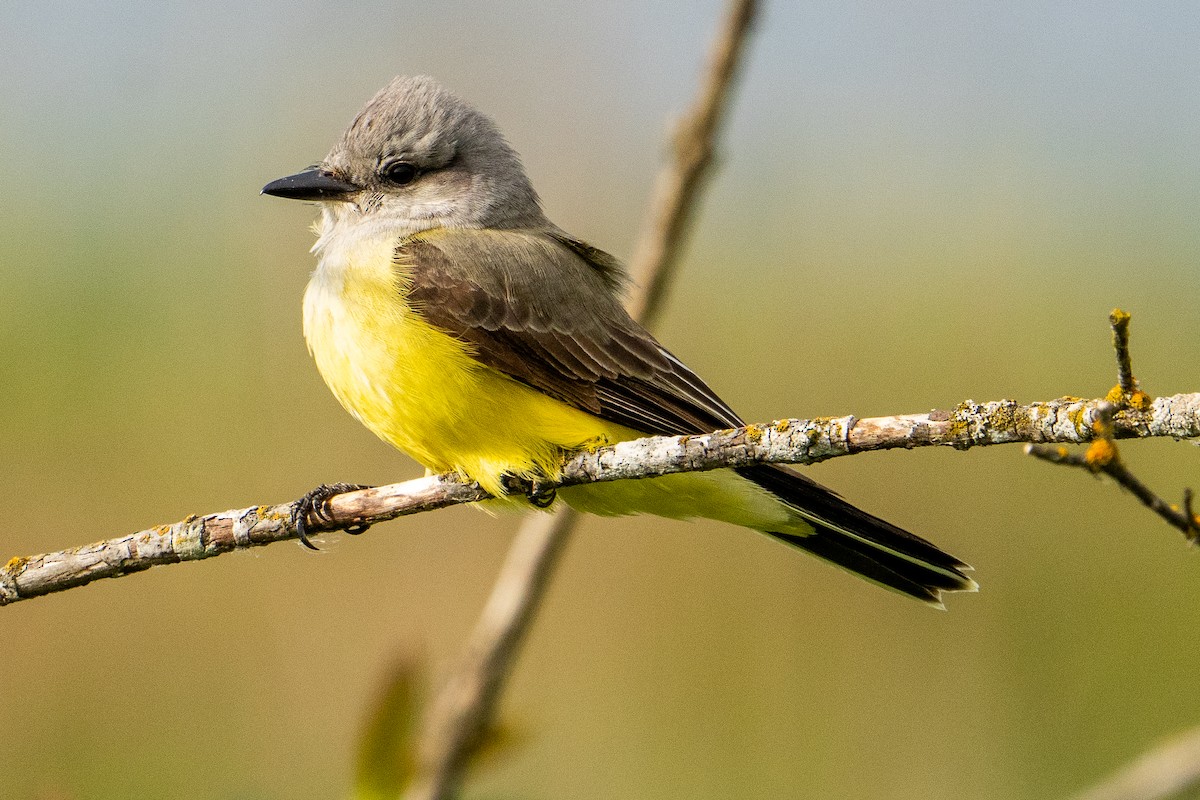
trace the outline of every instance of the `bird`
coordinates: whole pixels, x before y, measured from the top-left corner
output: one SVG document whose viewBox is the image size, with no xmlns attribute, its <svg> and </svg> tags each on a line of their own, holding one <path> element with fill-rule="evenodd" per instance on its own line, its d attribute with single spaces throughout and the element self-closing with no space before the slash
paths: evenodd
<svg viewBox="0 0 1200 800">
<path fill-rule="evenodd" d="M 977 590 L 966 564 L 912 533 L 858 508 L 794 469 L 768 464 L 569 487 L 545 493 L 570 451 L 654 435 L 697 435 L 740 426 L 744 422 L 707 384 L 629 315 L 621 303 L 628 279 L 619 260 L 550 222 L 517 153 L 490 118 L 427 76 L 398 77 L 374 95 L 319 164 L 265 185 L 262 194 L 319 204 L 315 268 L 303 297 L 303 330 L 317 369 L 341 405 L 368 429 L 433 472 L 454 472 L 500 498 L 522 485 L 535 506 L 561 501 L 581 511 L 607 516 L 649 514 L 678 519 L 706 518 L 746 527 L 832 563 L 868 581 L 940 608 L 943 592 Z"/>
</svg>

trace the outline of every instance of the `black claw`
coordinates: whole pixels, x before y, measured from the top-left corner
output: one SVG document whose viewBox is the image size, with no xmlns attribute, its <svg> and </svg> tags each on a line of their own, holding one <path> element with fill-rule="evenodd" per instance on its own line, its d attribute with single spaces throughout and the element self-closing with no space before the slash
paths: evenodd
<svg viewBox="0 0 1200 800">
<path fill-rule="evenodd" d="M 524 494 L 530 503 L 537 508 L 548 508 L 556 500 L 556 487 L 547 485 L 536 479 L 528 479 L 506 474 L 504 481 L 506 489 L 513 494 Z"/>
<path fill-rule="evenodd" d="M 297 535 L 300 542 L 304 547 L 314 551 L 319 551 L 319 547 L 314 544 L 308 537 L 308 533 L 304 521 L 304 517 L 300 516 L 296 520 Z"/>
<path fill-rule="evenodd" d="M 309 533 L 328 530 L 334 530 L 338 527 L 331 518 L 328 502 L 332 497 L 348 492 L 372 487 L 363 485 L 343 483 L 321 485 L 308 492 L 295 503 L 292 518 L 300 543 L 311 550 L 320 550 L 309 538 Z M 357 535 L 365 532 L 371 524 L 359 522 L 343 527 L 350 534 Z"/>
<path fill-rule="evenodd" d="M 530 491 L 526 495 L 533 506 L 544 509 L 552 505 L 556 498 L 556 487 L 544 487 L 536 481 L 531 483 Z"/>
</svg>

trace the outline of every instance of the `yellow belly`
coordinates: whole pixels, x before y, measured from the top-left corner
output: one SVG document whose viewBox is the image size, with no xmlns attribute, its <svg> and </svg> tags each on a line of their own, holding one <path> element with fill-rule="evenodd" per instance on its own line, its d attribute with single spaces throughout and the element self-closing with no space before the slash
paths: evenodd
<svg viewBox="0 0 1200 800">
<path fill-rule="evenodd" d="M 350 251 L 340 263 L 325 259 L 305 293 L 305 336 L 319 371 L 341 404 L 372 431 L 434 471 L 456 470 L 498 494 L 503 473 L 530 476 L 553 473 L 564 449 L 574 449 L 593 440 L 635 438 L 637 434 L 554 400 L 473 360 L 468 345 L 430 326 L 404 302 L 405 283 L 392 265 L 390 241 Z"/>
</svg>

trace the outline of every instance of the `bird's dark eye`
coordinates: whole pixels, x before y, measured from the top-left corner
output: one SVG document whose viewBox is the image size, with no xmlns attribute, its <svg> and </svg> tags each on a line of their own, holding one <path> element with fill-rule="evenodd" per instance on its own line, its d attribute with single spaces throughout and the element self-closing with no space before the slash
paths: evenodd
<svg viewBox="0 0 1200 800">
<path fill-rule="evenodd" d="M 410 183 L 418 176 L 419 172 L 416 166 L 408 162 L 398 161 L 383 166 L 380 171 L 381 176 L 388 181 L 397 185 L 404 185 Z"/>
</svg>

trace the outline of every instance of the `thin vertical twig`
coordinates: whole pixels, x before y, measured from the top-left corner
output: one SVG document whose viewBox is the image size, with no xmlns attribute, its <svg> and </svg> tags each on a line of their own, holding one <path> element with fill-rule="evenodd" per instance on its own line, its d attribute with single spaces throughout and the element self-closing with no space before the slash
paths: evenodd
<svg viewBox="0 0 1200 800">
<path fill-rule="evenodd" d="M 527 519 L 519 529 L 490 596 L 452 676 L 431 703 L 421 741 L 417 777 L 405 796 L 406 800 L 444 800 L 456 794 L 469 761 L 490 724 L 505 681 L 578 516 L 573 510 L 561 506 L 554 515 L 536 514 Z M 660 172 L 642 236 L 630 266 L 636 284 L 628 303 L 631 314 L 645 325 L 652 325 L 667 293 L 678 252 L 704 176 L 712 160 L 713 142 L 757 5 L 756 0 L 732 0 L 712 51 L 700 96 L 680 125 L 674 144 L 674 159 Z"/>
<path fill-rule="evenodd" d="M 1120 309 L 1114 309 L 1110 315 L 1110 322 L 1114 349 L 1116 354 L 1118 370 L 1118 385 L 1123 393 L 1130 395 L 1138 389 L 1137 382 L 1133 375 L 1129 345 L 1129 329 L 1132 315 Z"/>
</svg>

